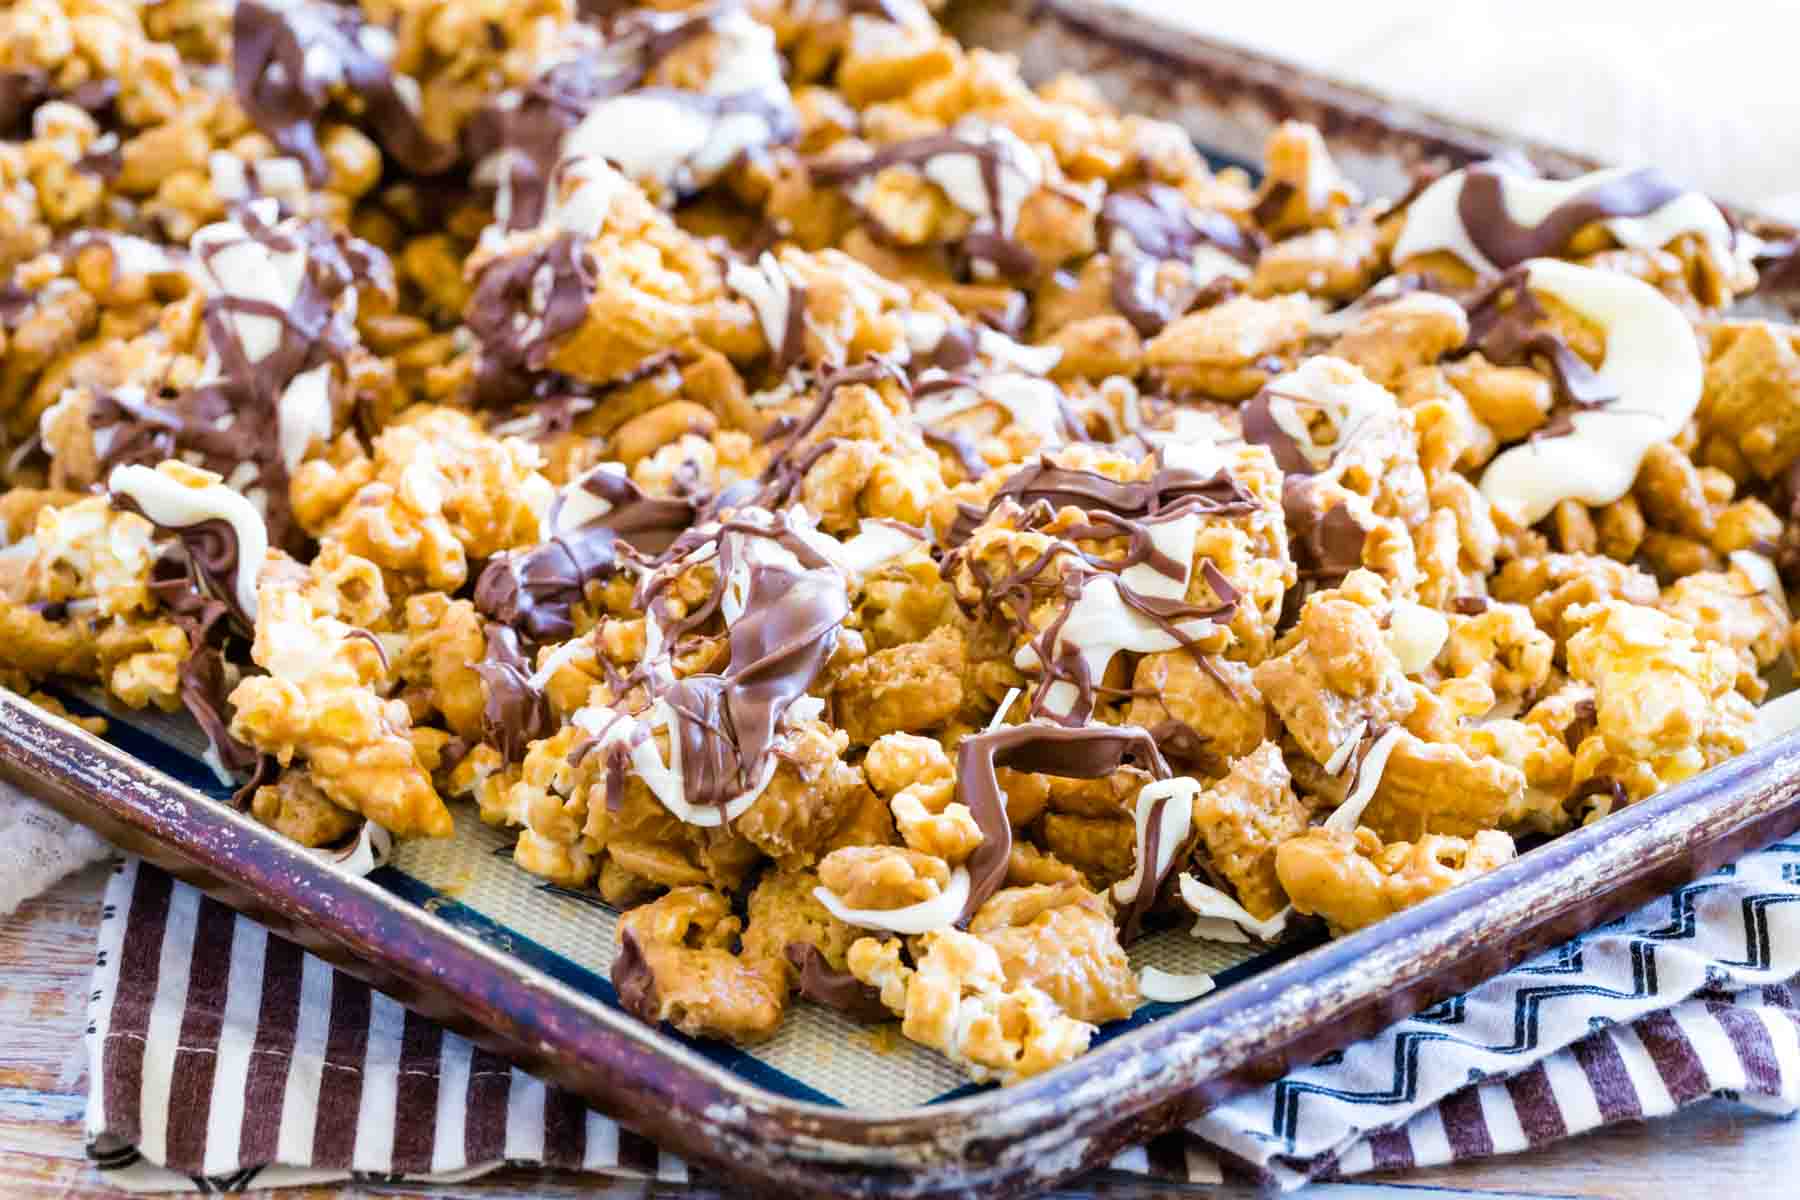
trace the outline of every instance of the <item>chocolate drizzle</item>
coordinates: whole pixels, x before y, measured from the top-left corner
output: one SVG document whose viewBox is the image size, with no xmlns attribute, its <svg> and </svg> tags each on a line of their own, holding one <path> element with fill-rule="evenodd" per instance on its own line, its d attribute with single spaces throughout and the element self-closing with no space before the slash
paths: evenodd
<svg viewBox="0 0 1800 1200">
<path fill-rule="evenodd" d="M 754 114 L 764 122 L 774 143 L 789 141 L 798 134 L 798 121 L 790 107 L 755 91 L 718 95 L 672 88 L 640 86 L 660 62 L 692 40 L 709 32 L 722 5 L 708 5 L 692 12 L 665 12 L 586 0 L 582 10 L 606 30 L 606 43 L 558 62 L 522 89 L 502 94 L 473 118 L 464 137 L 468 158 L 502 177 L 483 180 L 502 187 L 509 200 L 498 215 L 503 229 L 516 230 L 536 226 L 546 213 L 565 138 L 595 106 L 626 93 L 650 97 L 695 111 L 715 123 L 735 114 Z"/>
<path fill-rule="evenodd" d="M 632 931 L 628 928 L 620 931 L 618 949 L 609 973 L 622 1008 L 647 1024 L 654 1025 L 661 1019 L 655 978 Z"/>
<path fill-rule="evenodd" d="M 1023 281 L 1035 276 L 1040 266 L 1034 253 L 1020 241 L 997 227 L 1003 211 L 1002 173 L 1006 168 L 1007 150 L 1004 143 L 974 141 L 954 133 L 938 133 L 886 145 L 858 160 L 814 159 L 806 164 L 814 181 L 826 185 L 846 185 L 873 176 L 890 167 L 903 165 L 919 168 L 942 156 L 969 155 L 978 165 L 989 213 L 997 228 L 971 232 L 962 239 L 962 248 L 971 258 L 987 262 L 1008 279 Z"/>
<path fill-rule="evenodd" d="M 10 139 L 21 139 L 28 136 L 31 113 L 52 95 L 47 74 L 37 69 L 0 71 L 0 134 Z"/>
<path fill-rule="evenodd" d="M 1187 284 L 1167 298 L 1157 291 L 1158 264 L 1172 260 L 1191 267 L 1195 250 L 1208 244 L 1246 265 L 1253 265 L 1264 243 L 1260 235 L 1243 229 L 1221 213 L 1191 208 L 1183 194 L 1168 185 L 1153 182 L 1138 190 L 1111 192 L 1103 203 L 1100 219 L 1102 242 L 1112 253 L 1111 292 L 1114 304 L 1141 336 L 1151 337 L 1198 302 L 1219 303 L 1236 287 L 1231 279 L 1216 280 L 1203 287 Z M 1130 238 L 1129 250 L 1119 245 L 1119 233 Z"/>
<path fill-rule="evenodd" d="M 1457 200 L 1458 217 L 1477 250 L 1500 269 L 1511 268 L 1535 257 L 1554 257 L 1564 252 L 1580 229 L 1604 219 L 1641 217 L 1653 213 L 1689 190 L 1654 168 L 1645 168 L 1595 183 L 1559 204 L 1534 226 L 1517 223 L 1505 203 L 1505 180 L 1517 167 L 1490 162 L 1468 167 Z"/>
<path fill-rule="evenodd" d="M 543 370 L 557 339 L 581 325 L 598 284 L 596 268 L 582 241 L 573 233 L 562 233 L 541 247 L 517 256 L 497 258 L 482 270 L 467 311 L 467 323 L 497 364 L 536 372 Z"/>
<path fill-rule="evenodd" d="M 684 791 L 690 804 L 720 806 L 757 787 L 772 753 L 782 717 L 813 683 L 836 646 L 839 627 L 850 612 L 842 575 L 812 555 L 813 565 L 798 572 L 760 563 L 749 565 L 749 584 L 742 614 L 729 627 L 730 662 L 722 674 L 695 674 L 677 680 L 663 695 L 678 719 Z M 722 546 L 719 569 L 722 579 L 733 569 Z"/>
<path fill-rule="evenodd" d="M 95 432 L 113 431 L 99 463 L 102 476 L 121 463 L 154 465 L 177 455 L 196 455 L 204 466 L 234 480 L 245 463 L 255 467 L 254 486 L 263 490 L 264 512 L 272 543 L 295 548 L 298 537 L 288 502 L 288 475 L 280 433 L 280 404 L 286 388 L 298 376 L 328 362 L 343 362 L 356 344 L 356 331 L 339 298 L 353 287 L 363 284 L 393 294 L 393 278 L 386 256 L 362 240 L 334 233 L 321 222 L 290 222 L 279 229 L 264 223 L 248 208 L 237 215 L 247 237 L 278 253 L 303 252 L 307 261 L 296 298 L 287 308 L 225 291 L 207 300 L 203 316 L 208 342 L 219 363 L 219 377 L 178 394 L 158 396 L 154 401 L 134 391 L 118 390 L 97 395 L 89 417 Z M 269 318 L 280 325 L 279 344 L 261 359 L 251 360 L 238 336 L 233 316 Z M 226 246 L 214 243 L 200 253 L 209 264 Z"/>
<path fill-rule="evenodd" d="M 254 637 L 254 617 L 242 610 L 237 583 L 240 549 L 237 531 L 229 521 L 219 517 L 211 517 L 186 526 L 171 526 L 150 522 L 159 533 L 176 537 L 185 556 L 192 582 L 202 594 L 225 605 L 238 629 L 246 637 Z M 149 519 L 132 496 L 110 492 L 109 499 L 113 507 Z"/>
<path fill-rule="evenodd" d="M 1271 403 L 1280 395 L 1265 385 L 1239 410 L 1244 441 L 1267 447 L 1285 475 L 1312 475 L 1317 469 L 1300 448 L 1296 440 L 1275 420 Z M 1311 403 L 1303 397 L 1283 397 L 1302 403 Z"/>
<path fill-rule="evenodd" d="M 1032 638 L 1031 647 L 1045 667 L 1030 708 L 1033 718 L 1045 715 L 1051 686 L 1062 681 L 1076 688 L 1077 700 L 1062 720 L 1077 726 L 1090 718 L 1100 681 L 1091 678 L 1079 646 L 1056 649 L 1062 629 L 1072 615 L 1086 580 L 1099 573 L 1113 574 L 1117 596 L 1127 608 L 1149 621 L 1211 674 L 1214 670 L 1198 643 L 1181 626 L 1193 620 L 1229 621 L 1243 597 L 1210 561 L 1201 562 L 1200 573 L 1219 602 L 1210 608 L 1177 598 L 1142 594 L 1117 575 L 1142 564 L 1171 580 L 1185 579 L 1190 564 L 1172 560 L 1155 546 L 1149 526 L 1193 514 L 1226 515 L 1252 512 L 1257 503 L 1224 469 L 1207 476 L 1186 467 L 1159 465 L 1149 480 L 1122 483 L 1093 472 L 1059 467 L 1042 458 L 1017 470 L 996 493 L 985 512 L 970 505 L 961 506 L 945 541 L 950 548 L 940 568 L 945 578 L 966 567 L 981 593 L 972 615 L 1007 619 L 1016 635 L 1030 630 L 1040 579 L 1057 558 L 1070 557 L 1078 564 L 1064 569 L 1059 581 L 1062 611 Z M 997 578 L 963 548 L 986 517 L 1007 503 L 1017 509 L 1016 525 L 1023 530 L 1044 529 L 1057 521 L 1060 508 L 1075 506 L 1088 514 L 1086 523 L 1066 527 L 1034 560 Z M 1078 540 L 1126 538 L 1125 553 L 1112 560 L 1083 550 Z"/>
<path fill-rule="evenodd" d="M 1312 586 L 1308 590 L 1336 585 L 1351 571 L 1361 567 L 1368 531 L 1344 503 L 1326 508 L 1323 494 L 1318 485 L 1306 477 L 1291 477 L 1283 481 L 1283 505 L 1292 553 L 1301 579 Z"/>
<path fill-rule="evenodd" d="M 120 91 L 119 80 L 105 77 L 89 79 L 66 91 L 59 92 L 46 72 L 35 68 L 0 70 L 0 136 L 8 140 L 27 140 L 31 135 L 31 119 L 39 105 L 57 98 L 92 115 L 105 128 L 116 124 L 115 104 Z"/>
<path fill-rule="evenodd" d="M 1536 359 L 1548 365 L 1559 398 L 1575 408 L 1588 409 L 1603 407 L 1619 399 L 1618 394 L 1546 324 L 1549 314 L 1529 289 L 1529 269 L 1516 266 L 1463 301 L 1469 313 L 1470 330 L 1463 352 L 1479 351 L 1491 362 L 1506 366 L 1529 365 Z"/>
<path fill-rule="evenodd" d="M 839 629 L 850 612 L 844 576 L 788 524 L 786 514 L 770 513 L 766 525 L 739 516 L 676 535 L 641 582 L 633 603 L 660 627 L 659 652 L 640 662 L 630 675 L 611 682 L 615 697 L 642 687 L 648 699 L 627 739 L 586 741 L 573 752 L 580 757 L 605 742 L 608 805 L 620 801 L 630 746 L 650 735 L 644 714 L 661 701 L 671 715 L 671 758 L 678 757 L 683 798 L 691 807 L 724 806 L 764 785 L 788 710 L 811 689 L 836 647 Z M 675 677 L 674 662 L 694 653 L 693 639 L 716 640 L 699 631 L 727 610 L 727 589 L 742 586 L 741 610 L 726 623 L 728 660 L 722 671 Z M 714 578 L 709 595 L 697 605 L 673 607 L 665 595 L 681 572 L 705 562 L 710 547 Z M 748 544 L 758 538 L 773 542 L 785 555 L 759 556 Z M 511 637 L 511 629 L 489 625 L 490 649 L 497 629 Z"/>
<path fill-rule="evenodd" d="M 1013 837 L 1004 795 L 996 773 L 999 768 L 1078 779 L 1102 778 L 1132 764 L 1161 780 L 1172 774 L 1150 733 L 1140 727 L 1091 725 L 1074 727 L 1034 722 L 1008 726 L 966 737 L 959 745 L 957 759 L 957 798 L 968 807 L 985 838 L 966 863 L 970 878 L 970 895 L 956 924 L 961 928 L 1003 884 L 1009 864 Z"/>
<path fill-rule="evenodd" d="M 817 946 L 804 942 L 790 942 L 785 946 L 784 956 L 796 974 L 797 987 L 803 997 L 836 1010 L 861 1023 L 872 1024 L 894 1019 L 881 1000 L 879 992 L 847 971 L 833 969 Z"/>
<path fill-rule="evenodd" d="M 660 555 L 694 521 L 696 507 L 686 500 L 649 498 L 622 473 L 591 471 L 581 482 L 581 488 L 609 504 L 609 511 L 572 529 L 562 530 L 535 548 L 494 556 L 478 577 L 473 598 L 477 610 L 537 643 L 561 642 L 574 635 L 572 607 L 584 598 L 587 584 L 611 578 L 624 560 Z M 563 505 L 559 502 L 547 521 L 556 530 Z"/>
<path fill-rule="evenodd" d="M 1055 509 L 1071 506 L 1114 519 L 1116 527 L 1105 533 L 1072 531 L 1071 536 L 1113 536 L 1130 533 L 1125 523 L 1146 518 L 1169 519 L 1195 510 L 1209 515 L 1242 515 L 1256 510 L 1256 500 L 1223 469 L 1207 476 L 1186 467 L 1159 466 L 1149 479 L 1124 483 L 1092 471 L 1056 466 L 1048 457 L 1042 457 L 1017 469 L 995 493 L 984 512 L 965 505 L 951 531 L 950 544 L 961 545 L 973 531 L 975 525 L 1009 501 L 1025 509 L 1041 503 Z"/>
<path fill-rule="evenodd" d="M 478 164 L 494 161 L 509 200 L 508 207 L 497 214 L 505 230 L 532 228 L 543 220 L 564 137 L 593 105 L 632 89 L 644 76 L 641 64 L 620 60 L 615 53 L 602 48 L 590 50 L 553 65 L 520 91 L 497 98 L 473 117 L 464 136 L 469 159 Z"/>
<path fill-rule="evenodd" d="M 1153 802 L 1146 818 L 1140 868 L 1142 876 L 1134 896 L 1117 915 L 1121 944 L 1128 945 L 1139 936 L 1143 919 L 1154 906 L 1164 885 L 1177 868 L 1177 859 L 1173 856 L 1164 868 L 1152 872 L 1161 856 L 1162 822 L 1168 805 L 1176 801 L 1176 797 L 1162 796 Z"/>
<path fill-rule="evenodd" d="M 278 5 L 262 0 L 239 0 L 233 19 L 233 73 L 236 95 L 247 115 L 284 151 L 300 160 L 314 184 L 322 183 L 329 172 L 316 132 L 331 105 L 333 88 L 340 87 L 357 98 L 356 111 L 387 152 L 408 171 L 425 176 L 445 171 L 458 161 L 457 147 L 432 141 L 388 62 L 368 48 L 367 24 L 356 7 L 311 0 L 290 0 Z"/>
<path fill-rule="evenodd" d="M 1758 272 L 1757 294 L 1800 292 L 1800 237 L 1763 242 L 1754 255 L 1753 262 Z"/>
<path fill-rule="evenodd" d="M 508 763 L 522 760 L 531 742 L 554 735 L 559 724 L 543 691 L 533 684 L 531 667 L 520 648 L 517 635 L 506 625 L 491 623 L 486 628 L 486 657 L 472 667 L 483 681 L 485 698 L 482 716 L 484 738 L 496 747 Z"/>
<path fill-rule="evenodd" d="M 233 608 L 207 594 L 197 564 L 186 552 L 163 555 L 153 563 L 147 588 L 188 639 L 189 653 L 179 669 L 177 696 L 204 733 L 220 766 L 245 780 L 233 795 L 234 803 L 243 808 L 257 788 L 272 781 L 278 772 L 275 759 L 230 735 L 231 706 L 228 698 L 232 685 L 232 672 L 228 664 L 227 650 L 242 638 L 234 628 Z"/>
</svg>

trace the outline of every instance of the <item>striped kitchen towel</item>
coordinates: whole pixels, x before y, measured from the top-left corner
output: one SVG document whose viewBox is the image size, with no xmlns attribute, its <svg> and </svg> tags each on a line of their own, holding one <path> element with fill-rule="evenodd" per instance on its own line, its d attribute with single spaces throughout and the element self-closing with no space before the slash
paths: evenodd
<svg viewBox="0 0 1800 1200">
<path fill-rule="evenodd" d="M 87 1125 L 91 1157 L 110 1181 L 131 1190 L 230 1190 L 345 1179 L 466 1178 L 510 1163 L 680 1181 L 686 1165 L 583 1105 L 345 976 L 152 867 L 127 859 L 107 887 L 87 1034 L 91 1087 Z M 1182 1131 L 1118 1157 L 1113 1170 L 1200 1182 L 1235 1173 L 1275 1185 L 1518 1151 L 1616 1121 L 1659 1116 L 1706 1097 L 1727 1097 L 1770 1113 L 1793 1114 L 1800 1096 L 1800 840 L 1774 846 L 1264 1088 L 1232 1100 Z"/>
</svg>

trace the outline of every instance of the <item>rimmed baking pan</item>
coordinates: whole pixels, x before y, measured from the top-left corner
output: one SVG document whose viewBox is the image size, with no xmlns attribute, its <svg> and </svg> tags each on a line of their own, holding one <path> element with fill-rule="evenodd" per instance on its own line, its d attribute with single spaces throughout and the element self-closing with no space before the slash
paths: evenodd
<svg viewBox="0 0 1800 1200">
<path fill-rule="evenodd" d="M 811 1006 L 755 1053 L 686 1041 L 623 1014 L 607 978 L 615 916 L 595 899 L 544 885 L 498 856 L 506 838 L 465 816 L 455 840 L 403 843 L 392 864 L 360 879 L 230 809 L 179 728 L 142 729 L 120 721 L 104 740 L 0 691 L 0 775 L 411 1006 L 574 1091 L 659 1144 L 753 1186 L 795 1195 L 1009 1195 L 1033 1190 L 1110 1161 L 1119 1150 L 1183 1123 L 1223 1097 L 1333 1049 L 1800 827 L 1800 734 L 1773 742 L 1665 793 L 1531 851 L 1498 871 L 1354 935 L 1324 945 L 1301 942 L 1253 956 L 1167 933 L 1133 949 L 1134 962 L 1216 972 L 1219 990 L 1189 1005 L 1149 1004 L 1075 1062 L 1006 1090 L 968 1088 L 947 1065 L 907 1044 L 887 1044 Z M 966 41 L 1016 50 L 1033 78 L 1071 68 L 1097 81 L 1125 107 L 1179 121 L 1218 157 L 1250 159 L 1273 123 L 1290 115 L 1319 124 L 1358 181 L 1377 193 L 1404 190 L 1409 166 L 1437 157 L 1466 162 L 1507 145 L 1502 138 L 1118 10 L 1069 0 L 963 0 L 948 19 Z M 1521 148 L 1548 171 L 1584 170 L 1590 163 L 1549 147 Z M 1737 220 L 1772 237 L 1789 232 L 1737 211 Z"/>
</svg>

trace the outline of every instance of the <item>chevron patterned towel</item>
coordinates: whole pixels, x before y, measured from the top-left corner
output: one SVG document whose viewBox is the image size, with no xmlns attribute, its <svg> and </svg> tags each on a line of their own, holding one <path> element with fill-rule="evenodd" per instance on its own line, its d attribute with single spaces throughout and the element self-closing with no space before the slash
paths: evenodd
<svg viewBox="0 0 1800 1200">
<path fill-rule="evenodd" d="M 1778 1115 L 1800 1109 L 1800 839 L 1769 848 L 1360 1043 L 1222 1106 L 1188 1128 L 1115 1159 L 1112 1170 L 1197 1182 L 1218 1180 L 1220 1170 L 1288 1188 L 1312 1179 L 1514 1152 L 1616 1121 L 1660 1116 L 1707 1097 L 1726 1097 Z M 113 1183 L 135 1190 L 226 1190 L 360 1178 L 465 1178 L 507 1164 L 686 1180 L 685 1165 L 576 1101 L 407 1011 L 148 865 L 125 861 L 106 892 L 88 1031 L 90 1156 Z"/>
</svg>

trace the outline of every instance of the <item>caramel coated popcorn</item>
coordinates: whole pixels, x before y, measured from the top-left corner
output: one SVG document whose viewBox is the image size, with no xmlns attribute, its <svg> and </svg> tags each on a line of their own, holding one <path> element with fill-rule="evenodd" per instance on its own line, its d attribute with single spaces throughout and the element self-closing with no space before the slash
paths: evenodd
<svg viewBox="0 0 1800 1200">
<path fill-rule="evenodd" d="M 1117 112 L 1083 79 L 1027 85 L 1012 57 L 958 45 L 918 1 L 663 0 L 641 6 L 548 0 L 243 0 L 240 4 L 17 0 L 0 21 L 0 680 L 50 707 L 58 681 L 104 689 L 119 707 L 188 712 L 246 812 L 304 846 L 341 847 L 369 822 L 408 838 L 478 820 L 509 831 L 516 867 L 622 911 L 612 977 L 629 1012 L 695 1036 L 762 1042 L 802 1003 L 884 1022 L 982 1079 L 1012 1082 L 1067 1062 L 1146 997 L 1126 950 L 1176 923 L 1224 941 L 1355 931 L 1508 863 L 1521 836 L 1555 835 L 1686 780 L 1794 722 L 1771 692 L 1800 636 L 1785 591 L 1800 566 L 1800 329 L 1728 311 L 1754 284 L 1753 249 L 1702 196 L 1647 170 L 1550 180 L 1491 163 L 1448 172 L 1402 203 L 1363 195 L 1317 130 L 1290 121 L 1270 135 L 1263 176 L 1211 168 L 1174 126 Z"/>
</svg>

